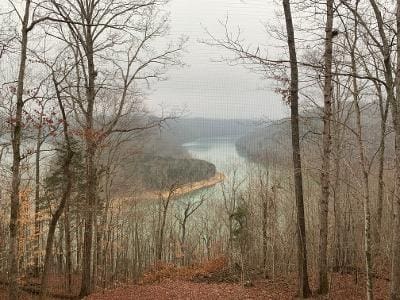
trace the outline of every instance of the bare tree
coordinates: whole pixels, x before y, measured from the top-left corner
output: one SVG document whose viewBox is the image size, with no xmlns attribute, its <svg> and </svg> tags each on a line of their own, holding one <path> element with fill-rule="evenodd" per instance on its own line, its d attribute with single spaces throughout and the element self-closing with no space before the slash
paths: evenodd
<svg viewBox="0 0 400 300">
<path fill-rule="evenodd" d="M 167 219 L 168 210 L 170 206 L 174 196 L 180 186 L 177 184 L 173 184 L 169 186 L 167 191 L 160 191 L 158 194 L 158 204 L 157 202 L 158 210 L 158 217 L 157 221 L 158 221 L 156 233 L 156 259 L 161 262 L 163 252 L 164 238 Z"/>
<path fill-rule="evenodd" d="M 193 197 L 189 197 L 180 202 L 184 211 L 178 213 L 175 217 L 176 217 L 179 223 L 181 232 L 180 239 L 181 248 L 182 256 L 182 265 L 186 265 L 188 260 L 188 250 L 187 252 L 188 246 L 186 241 L 187 239 L 187 228 L 189 219 L 202 205 L 207 199 L 207 193 L 203 193 L 200 195 L 196 195 Z"/>
<path fill-rule="evenodd" d="M 9 263 L 9 296 L 11 300 L 18 299 L 18 285 L 17 281 L 18 271 L 18 219 L 21 175 L 20 168 L 22 158 L 21 151 L 21 146 L 23 126 L 23 110 L 25 103 L 24 95 L 25 77 L 27 64 L 28 54 L 29 33 L 33 30 L 34 26 L 40 21 L 36 19 L 31 20 L 32 11 L 32 6 L 39 5 L 29 0 L 25 1 L 24 9 L 21 14 L 13 1 L 9 0 L 9 3 L 18 17 L 21 27 L 21 35 L 19 61 L 19 67 L 16 91 L 16 95 L 15 114 L 12 119 L 12 141 L 11 141 L 13 153 L 11 193 L 10 230 Z M 35 16 L 34 11 L 32 16 Z"/>
<path fill-rule="evenodd" d="M 180 64 L 178 58 L 184 42 L 180 40 L 177 44 L 169 43 L 165 49 L 158 51 L 151 47 L 151 43 L 156 39 L 166 35 L 168 28 L 168 18 L 160 15 L 159 8 L 164 2 L 156 0 L 145 0 L 136 2 L 107 0 L 105 4 L 94 0 L 89 1 L 84 4 L 77 0 L 66 2 L 53 0 L 49 9 L 50 19 L 56 19 L 59 23 L 59 39 L 72 46 L 76 64 L 75 89 L 70 89 L 70 95 L 74 104 L 84 117 L 78 120 L 82 127 L 82 135 L 85 141 L 86 177 L 86 207 L 83 261 L 83 272 L 80 296 L 86 296 L 91 292 L 92 249 L 94 214 L 96 203 L 96 171 L 95 158 L 98 147 L 105 138 L 114 132 L 126 132 L 158 126 L 159 122 L 152 122 L 141 128 L 118 128 L 121 116 L 125 114 L 127 109 L 137 97 L 141 81 L 147 82 L 160 79 L 166 70 L 167 66 Z M 114 112 L 109 111 L 108 121 L 102 125 L 97 124 L 96 115 L 97 104 L 100 98 L 109 96 L 112 92 L 118 99 Z"/>
<path fill-rule="evenodd" d="M 323 147 L 321 174 L 321 188 L 320 211 L 320 234 L 319 257 L 319 283 L 318 292 L 321 294 L 327 294 L 329 289 L 328 276 L 327 256 L 328 236 L 328 218 L 330 191 L 330 166 L 332 141 L 331 132 L 332 106 L 332 71 L 333 49 L 333 25 L 334 13 L 333 0 L 328 0 L 326 3 L 326 22 L 325 31 L 326 35 L 325 39 L 324 68 L 324 102 L 323 125 L 322 141 Z"/>
<path fill-rule="evenodd" d="M 397 54 L 396 81 L 395 83 L 396 87 L 396 96 L 393 97 L 391 105 L 393 124 L 395 132 L 395 147 L 396 181 L 396 186 L 395 205 L 394 209 L 396 214 L 395 225 L 393 232 L 393 248 L 391 286 L 391 299 L 396 300 L 400 299 L 400 227 L 400 153 L 400 113 L 399 109 L 400 93 L 400 43 L 400 36 L 397 31 L 400 29 L 400 0 L 396 1 L 396 25 L 397 33 L 396 38 L 397 38 L 396 50 Z M 390 60 L 390 56 L 384 58 Z"/>
<path fill-rule="evenodd" d="M 398 87 L 400 83 L 397 70 L 394 70 L 394 61 L 392 57 L 392 46 L 390 34 L 386 29 L 384 15 L 380 3 L 374 0 L 370 0 L 369 2 L 372 9 L 375 23 L 377 27 L 378 38 L 370 28 L 364 17 L 357 11 L 355 6 L 345 1 L 340 2 L 351 11 L 354 17 L 358 19 L 359 25 L 364 29 L 374 45 L 378 49 L 383 62 L 384 84 L 386 92 L 386 98 L 391 110 L 393 126 L 395 138 L 395 154 L 396 186 L 400 186 L 400 114 L 397 103 L 400 90 Z M 391 286 L 391 299 L 400 299 L 400 238 L 398 234 L 400 226 L 399 216 L 400 210 L 398 189 L 396 189 L 395 202 L 394 210 L 396 214 L 395 223 L 393 230 L 393 244 Z M 398 0 L 396 3 L 397 10 L 396 19 L 400 19 L 399 4 Z M 396 25 L 400 24 L 397 21 Z"/>
<path fill-rule="evenodd" d="M 298 258 L 299 286 L 299 296 L 302 298 L 306 298 L 311 295 L 311 291 L 309 285 L 307 265 L 307 253 L 306 240 L 305 223 L 304 208 L 303 185 L 301 159 L 300 144 L 299 121 L 299 113 L 298 109 L 299 95 L 299 78 L 297 58 L 294 29 L 290 1 L 288 0 L 283 0 L 283 5 L 286 23 L 287 36 L 290 59 L 290 70 L 291 74 L 290 85 L 290 93 L 289 98 L 291 110 L 292 149 L 295 187 L 296 204 L 297 212 Z"/>
<path fill-rule="evenodd" d="M 49 229 L 46 245 L 46 251 L 44 263 L 44 270 L 42 274 L 41 282 L 40 299 L 47 299 L 48 272 L 49 273 L 51 258 L 53 254 L 53 244 L 56 227 L 59 220 L 64 211 L 71 193 L 72 185 L 72 176 L 70 167 L 74 153 L 72 147 L 68 123 L 67 114 L 64 105 L 60 88 L 60 79 L 57 78 L 56 70 L 51 70 L 51 76 L 55 91 L 57 100 L 62 118 L 63 124 L 63 140 L 65 149 L 60 150 L 65 152 L 63 156 L 64 159 L 62 167 L 62 171 L 65 182 L 64 188 L 61 199 L 51 219 Z M 63 76 L 61 80 L 65 80 L 65 74 L 60 74 Z"/>
<path fill-rule="evenodd" d="M 356 129 L 361 169 L 362 170 L 364 187 L 363 197 L 364 215 L 364 221 L 365 227 L 364 231 L 365 249 L 365 260 L 367 280 L 367 299 L 373 299 L 372 272 L 371 234 L 371 224 L 370 201 L 369 164 L 367 159 L 365 150 L 361 117 L 360 100 L 360 94 L 358 82 L 356 77 L 352 75 L 352 92 L 356 116 Z M 356 75 L 357 71 L 356 53 L 358 38 L 358 22 L 356 18 L 354 28 L 354 36 L 352 41 L 349 36 L 346 37 L 349 44 L 351 60 L 351 72 Z M 356 8 L 358 4 L 356 1 Z"/>
</svg>

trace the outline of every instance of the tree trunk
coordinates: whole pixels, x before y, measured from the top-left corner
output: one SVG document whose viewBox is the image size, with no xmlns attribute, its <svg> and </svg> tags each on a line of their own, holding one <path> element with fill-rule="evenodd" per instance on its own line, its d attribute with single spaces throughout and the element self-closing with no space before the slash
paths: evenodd
<svg viewBox="0 0 400 300">
<path fill-rule="evenodd" d="M 262 237 L 263 241 L 262 245 L 263 261 L 263 274 L 264 278 L 268 278 L 270 274 L 268 273 L 270 273 L 268 269 L 268 239 L 269 241 L 268 234 L 268 215 L 269 193 L 269 174 L 267 170 L 267 177 L 266 182 L 264 185 L 262 178 L 262 174 L 259 174 L 260 178 L 260 186 L 262 205 Z M 274 190 L 275 186 L 273 186 Z"/>
<path fill-rule="evenodd" d="M 42 128 L 43 118 L 41 114 L 38 126 L 37 138 L 36 143 L 35 166 L 35 203 L 34 238 L 35 245 L 34 246 L 34 273 L 37 278 L 40 272 L 39 273 L 40 250 L 40 223 L 39 219 L 40 209 L 40 154 L 42 142 Z M 42 107 L 42 114 L 44 109 Z"/>
<path fill-rule="evenodd" d="M 361 112 L 359 104 L 358 86 L 356 77 L 357 71 L 356 72 L 355 50 L 357 39 L 357 30 L 354 39 L 354 44 L 352 45 L 351 56 L 352 63 L 353 95 L 354 103 L 356 114 L 356 119 L 357 129 L 356 127 L 358 147 L 359 149 L 360 164 L 362 171 L 364 189 L 363 194 L 364 220 L 364 244 L 366 273 L 367 299 L 372 300 L 373 298 L 372 269 L 371 239 L 371 225 L 370 206 L 369 183 L 368 163 L 366 158 L 362 132 L 361 116 Z"/>
<path fill-rule="evenodd" d="M 393 231 L 392 275 L 391 278 L 391 300 L 400 300 L 400 117 L 398 103 L 400 96 L 400 43 L 400 35 L 397 33 L 397 59 L 396 82 L 395 84 L 396 88 L 396 99 L 391 103 L 393 124 L 395 135 L 395 154 L 396 176 L 396 184 L 394 202 L 394 207 L 395 219 Z M 397 9 L 396 18 L 397 30 L 400 30 L 400 0 L 397 0 Z"/>
<path fill-rule="evenodd" d="M 71 293 L 72 283 L 72 254 L 71 243 L 70 216 L 69 205 L 69 201 L 67 201 L 65 208 L 64 214 L 65 224 L 65 241 L 66 257 L 66 261 L 67 289 L 69 293 Z"/>
<path fill-rule="evenodd" d="M 182 261 L 182 265 L 186 265 L 187 261 L 187 253 L 186 236 L 186 227 L 187 219 L 186 214 L 185 216 L 182 223 L 181 228 L 182 228 L 181 243 Z"/>
<path fill-rule="evenodd" d="M 26 0 L 25 7 L 24 17 L 22 21 L 22 29 L 20 62 L 17 87 L 16 104 L 16 109 L 14 121 L 14 126 L 12 136 L 12 146 L 13 154 L 12 171 L 11 194 L 10 221 L 9 227 L 10 235 L 9 255 L 8 260 L 9 268 L 8 272 L 9 282 L 9 299 L 14 300 L 18 299 L 18 284 L 17 280 L 18 274 L 18 225 L 20 201 L 20 169 L 21 155 L 20 151 L 22 135 L 22 116 L 24 104 L 23 98 L 25 74 L 27 58 L 28 32 L 28 27 L 30 12 L 31 0 Z"/>
<path fill-rule="evenodd" d="M 324 79 L 324 100 L 323 131 L 322 138 L 323 144 L 323 148 L 321 174 L 321 188 L 320 211 L 320 233 L 319 256 L 319 282 L 318 293 L 323 295 L 328 293 L 329 288 L 328 277 L 327 255 L 328 237 L 328 218 L 330 189 L 330 170 L 331 148 L 332 141 L 331 136 L 332 102 L 332 61 L 333 49 L 332 40 L 333 36 L 332 32 L 333 28 L 333 0 L 328 0 L 326 6 L 326 13 L 327 17 L 325 30 L 326 32 L 324 60 L 325 58 Z"/>
<path fill-rule="evenodd" d="M 88 25 L 86 34 L 87 50 L 87 65 L 89 82 L 88 84 L 86 96 L 87 103 L 85 136 L 86 150 L 86 203 L 84 241 L 82 275 L 80 297 L 84 297 L 90 294 L 91 290 L 92 254 L 93 230 L 93 211 L 95 203 L 96 191 L 96 179 L 95 156 L 96 150 L 95 131 L 93 121 L 95 94 L 95 83 L 96 73 L 94 59 L 93 39 L 92 34 L 92 28 Z"/>
<path fill-rule="evenodd" d="M 378 183 L 377 208 L 377 220 L 376 241 L 377 245 L 376 246 L 377 252 L 379 252 L 381 248 L 381 243 L 382 221 L 383 206 L 384 192 L 384 173 L 385 151 L 385 143 L 387 120 L 388 110 L 388 106 L 386 103 L 384 108 L 382 92 L 378 90 L 380 102 L 381 116 L 381 133 L 379 155 Z"/>
<path fill-rule="evenodd" d="M 291 72 L 290 89 L 291 124 L 292 136 L 292 144 L 295 190 L 297 214 L 298 257 L 299 287 L 299 298 L 306 298 L 311 295 L 311 291 L 309 285 L 307 265 L 307 258 L 306 235 L 304 210 L 303 187 L 300 146 L 299 119 L 298 105 L 299 99 L 298 95 L 299 87 L 299 82 L 298 67 L 294 31 L 293 22 L 291 13 L 290 0 L 283 0 L 283 5 L 285 17 L 290 58 L 290 68 Z"/>
<path fill-rule="evenodd" d="M 61 99 L 61 95 L 57 85 L 57 81 L 53 72 L 53 81 L 56 91 L 59 105 L 63 119 L 63 128 L 64 138 L 66 150 L 65 157 L 63 165 L 63 175 L 66 182 L 60 202 L 50 222 L 49 230 L 46 245 L 46 251 L 44 265 L 44 270 L 42 275 L 41 282 L 40 299 L 46 299 L 47 295 L 48 276 L 52 255 L 53 245 L 55 232 L 58 221 L 62 214 L 70 196 L 72 185 L 73 180 L 70 168 L 73 156 L 73 150 L 72 150 L 69 136 L 67 119 L 63 104 Z"/>
<path fill-rule="evenodd" d="M 157 260 L 161 261 L 162 257 L 163 247 L 164 235 L 166 220 L 167 209 L 164 206 L 162 213 L 158 237 L 157 246 L 157 251 L 156 256 Z"/>
<path fill-rule="evenodd" d="M 262 208 L 263 206 L 262 223 L 262 232 L 263 242 L 262 246 L 263 258 L 263 274 L 264 278 L 268 278 L 269 277 L 268 264 L 268 225 L 267 221 L 268 211 L 268 201 L 267 199 L 263 199 Z"/>
</svg>

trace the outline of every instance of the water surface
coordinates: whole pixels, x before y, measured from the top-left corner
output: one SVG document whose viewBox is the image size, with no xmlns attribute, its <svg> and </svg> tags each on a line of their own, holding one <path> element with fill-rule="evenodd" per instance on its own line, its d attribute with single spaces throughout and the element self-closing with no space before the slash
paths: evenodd
<svg viewBox="0 0 400 300">
<path fill-rule="evenodd" d="M 237 136 L 221 136 L 223 137 L 204 138 L 198 139 L 194 141 L 187 143 L 183 144 L 183 147 L 187 149 L 192 157 L 198 159 L 204 160 L 209 162 L 215 165 L 218 172 L 221 172 L 227 175 L 234 168 L 244 168 L 246 163 L 246 159 L 240 156 L 236 149 L 235 143 L 239 137 Z"/>
</svg>

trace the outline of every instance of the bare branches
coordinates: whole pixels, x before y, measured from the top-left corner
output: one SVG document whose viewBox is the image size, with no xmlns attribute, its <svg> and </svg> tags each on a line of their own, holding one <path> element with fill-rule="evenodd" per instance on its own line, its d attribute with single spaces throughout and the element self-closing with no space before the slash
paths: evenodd
<svg viewBox="0 0 400 300">
<path fill-rule="evenodd" d="M 232 65 L 242 65 L 249 68 L 249 69 L 262 74 L 268 78 L 276 79 L 277 74 L 282 68 L 287 69 L 289 68 L 290 60 L 286 59 L 271 58 L 268 54 L 263 55 L 259 45 L 256 49 L 252 49 L 251 45 L 247 45 L 241 34 L 240 27 L 235 34 L 229 30 L 228 18 L 226 21 L 220 23 L 224 30 L 224 36 L 220 39 L 208 31 L 209 40 L 202 41 L 202 43 L 213 47 L 217 47 L 228 51 L 234 57 L 222 57 L 220 61 L 224 61 Z M 378 82 L 383 85 L 386 85 L 386 81 L 377 76 L 373 76 L 370 74 L 353 74 L 350 72 L 342 72 L 334 71 L 332 75 L 345 76 L 350 77 L 354 76 L 358 79 L 363 79 Z M 319 73 L 323 72 L 324 68 L 323 64 L 310 61 L 306 61 L 299 59 L 298 64 L 299 66 L 315 70 Z"/>
</svg>

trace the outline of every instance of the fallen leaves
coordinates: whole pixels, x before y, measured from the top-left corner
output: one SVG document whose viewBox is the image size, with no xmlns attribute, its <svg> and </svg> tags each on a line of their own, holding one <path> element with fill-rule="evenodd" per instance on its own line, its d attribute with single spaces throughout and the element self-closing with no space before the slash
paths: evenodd
<svg viewBox="0 0 400 300">
<path fill-rule="evenodd" d="M 146 284 L 136 284 L 128 285 L 109 291 L 99 292 L 88 297 L 88 300 L 110 300 L 114 299 L 125 300 L 260 300 L 275 300 L 294 299 L 296 294 L 296 284 L 295 275 L 290 278 L 284 278 L 273 281 L 263 280 L 255 281 L 253 287 L 249 288 L 245 288 L 239 284 L 225 283 L 197 283 L 189 281 L 167 279 L 158 283 Z M 311 299 L 333 299 L 360 300 L 365 299 L 365 288 L 363 284 L 364 280 L 359 278 L 357 284 L 353 275 L 349 275 L 333 274 L 331 281 L 332 290 L 326 298 L 316 296 Z M 389 283 L 387 280 L 379 279 L 375 279 L 374 293 L 375 299 L 388 299 Z M 314 281 L 314 290 L 316 289 L 316 285 Z"/>
</svg>

